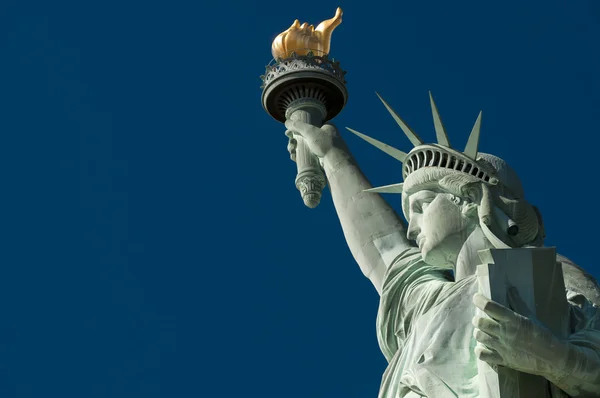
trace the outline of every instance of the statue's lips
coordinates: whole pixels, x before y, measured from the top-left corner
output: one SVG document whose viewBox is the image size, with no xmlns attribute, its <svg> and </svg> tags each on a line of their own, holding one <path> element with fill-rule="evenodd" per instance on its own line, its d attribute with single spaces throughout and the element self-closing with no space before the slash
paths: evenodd
<svg viewBox="0 0 600 398">
<path fill-rule="evenodd" d="M 423 236 L 419 235 L 416 239 L 416 243 L 419 248 L 420 250 L 422 246 L 421 243 L 426 239 Z"/>
</svg>

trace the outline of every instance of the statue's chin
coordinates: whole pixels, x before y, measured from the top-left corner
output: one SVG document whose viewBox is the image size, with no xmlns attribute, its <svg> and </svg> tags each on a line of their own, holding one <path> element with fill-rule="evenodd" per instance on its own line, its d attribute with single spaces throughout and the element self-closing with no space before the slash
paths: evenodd
<svg viewBox="0 0 600 398">
<path fill-rule="evenodd" d="M 434 248 L 429 248 L 425 246 L 421 250 L 422 257 L 424 262 L 430 265 L 441 268 L 448 269 L 454 269 L 455 263 L 452 259 L 448 257 L 447 252 L 436 247 Z"/>
</svg>

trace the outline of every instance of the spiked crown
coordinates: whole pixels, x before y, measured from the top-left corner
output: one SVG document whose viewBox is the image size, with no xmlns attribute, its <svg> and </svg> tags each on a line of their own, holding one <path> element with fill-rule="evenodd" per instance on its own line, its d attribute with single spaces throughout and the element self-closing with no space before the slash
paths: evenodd
<svg viewBox="0 0 600 398">
<path fill-rule="evenodd" d="M 465 148 L 462 152 L 456 150 L 451 147 L 448 137 L 432 95 L 429 93 L 433 119 L 438 143 L 432 144 L 426 144 L 391 107 L 378 93 L 377 95 L 396 122 L 414 146 L 412 150 L 407 153 L 399 150 L 350 128 L 347 129 L 364 140 L 403 163 L 402 176 L 404 180 L 415 171 L 425 167 L 436 167 L 449 169 L 475 177 L 490 185 L 495 185 L 499 183 L 494 169 L 487 164 L 478 160 L 478 148 L 480 133 L 482 112 L 480 112 L 473 127 Z M 402 193 L 403 183 L 399 183 L 368 189 L 367 192 L 392 193 Z"/>
</svg>

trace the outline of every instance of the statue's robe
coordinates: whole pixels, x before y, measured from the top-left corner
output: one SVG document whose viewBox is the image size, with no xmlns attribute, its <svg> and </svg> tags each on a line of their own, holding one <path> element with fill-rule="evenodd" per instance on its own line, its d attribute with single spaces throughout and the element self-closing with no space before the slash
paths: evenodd
<svg viewBox="0 0 600 398">
<path fill-rule="evenodd" d="M 387 271 L 384 281 L 377 321 L 377 331 L 380 347 L 388 362 L 388 366 L 383 376 L 379 398 L 422 397 L 444 398 L 449 397 L 471 398 L 479 396 L 476 358 L 474 352 L 476 342 L 473 336 L 474 329 L 472 322 L 476 307 L 472 302 L 472 297 L 478 290 L 478 283 L 475 275 L 455 282 L 448 272 L 424 263 L 417 247 L 402 252 Z M 588 300 L 581 291 L 568 290 L 570 274 L 564 271 L 570 310 L 570 342 L 596 350 L 600 356 L 600 308 Z M 589 390 L 589 386 L 582 388 L 580 396 L 600 396 Z M 563 267 L 573 266 L 575 270 L 582 271 L 567 260 Z M 577 386 L 578 380 L 564 380 L 572 386 Z M 583 281 L 579 276 L 574 275 L 576 281 Z M 597 284 L 591 292 L 597 292 Z"/>
</svg>

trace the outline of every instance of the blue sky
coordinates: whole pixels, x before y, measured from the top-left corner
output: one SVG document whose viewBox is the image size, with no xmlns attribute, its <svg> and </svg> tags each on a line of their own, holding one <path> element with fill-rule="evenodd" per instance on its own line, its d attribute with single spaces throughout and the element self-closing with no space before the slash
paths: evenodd
<svg viewBox="0 0 600 398">
<path fill-rule="evenodd" d="M 600 3 L 593 0 L 480 2 L 415 1 L 409 2 L 307 0 L 303 2 L 243 1 L 73 1 L 33 2 L 4 0 L 0 6 L 0 163 L 3 185 L 0 350 L 0 396 L 5 397 L 281 397 L 375 397 L 386 363 L 377 346 L 375 324 L 378 296 L 349 254 L 328 191 L 317 209 L 305 208 L 294 186 L 295 166 L 288 158 L 284 128 L 263 112 L 259 78 L 270 59 L 270 41 L 296 19 L 317 24 L 343 6 L 345 19 L 333 34 L 331 53 L 347 71 L 349 102 L 334 123 L 356 129 L 402 149 L 411 148 L 375 95 L 376 89 L 426 141 L 435 139 L 427 92 L 432 90 L 453 144 L 463 146 L 479 110 L 483 110 L 481 150 L 503 157 L 520 173 L 528 199 L 543 212 L 549 243 L 598 277 L 600 266 L 594 252 L 599 216 L 591 206 L 596 201 L 600 110 Z M 355 137 L 342 132 L 363 169 L 375 186 L 401 181 L 400 164 Z M 399 211 L 398 197 L 388 198 Z"/>
</svg>

